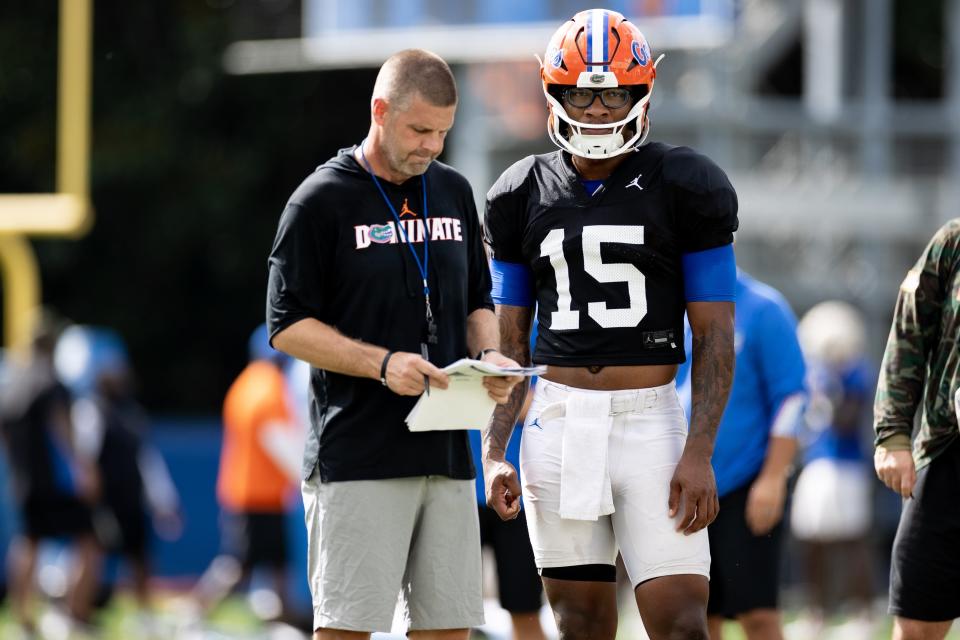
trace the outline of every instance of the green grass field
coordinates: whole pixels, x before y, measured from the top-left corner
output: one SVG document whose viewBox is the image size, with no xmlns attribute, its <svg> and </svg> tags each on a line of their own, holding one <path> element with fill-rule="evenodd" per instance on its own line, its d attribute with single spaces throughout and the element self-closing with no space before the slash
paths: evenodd
<svg viewBox="0 0 960 640">
<path fill-rule="evenodd" d="M 295 632 L 291 627 L 266 627 L 256 617 L 241 597 L 230 598 L 220 606 L 201 625 L 193 624 L 179 610 L 177 597 L 161 598 L 151 627 L 142 626 L 133 598 L 121 595 L 105 610 L 97 616 L 97 629 L 95 634 L 75 634 L 70 640 L 150 640 L 154 638 L 158 640 L 296 640 L 308 636 Z M 838 618 L 830 621 L 829 625 L 814 637 L 819 640 L 888 640 L 891 636 L 891 619 L 887 616 L 879 616 L 873 623 L 872 633 L 865 635 L 847 624 L 849 620 Z M 636 612 L 623 607 L 617 639 L 622 640 L 637 640 L 644 637 L 638 625 L 639 617 Z M 0 640 L 20 640 L 8 609 L 0 607 Z M 747 640 L 737 623 L 728 622 L 724 628 L 724 640 Z M 796 614 L 788 612 L 785 617 L 787 624 L 787 640 L 798 638 L 795 627 L 789 625 L 796 620 Z M 947 635 L 948 640 L 960 640 L 960 622 Z M 506 639 L 501 635 L 491 636 L 475 633 L 475 638 Z M 41 637 L 45 640 L 62 640 L 54 635 Z"/>
<path fill-rule="evenodd" d="M 176 640 L 181 638 L 190 640 L 251 639 L 282 637 L 295 638 L 306 636 L 288 633 L 281 635 L 272 632 L 260 622 L 241 597 L 230 598 L 221 605 L 201 624 L 191 624 L 190 617 L 178 611 L 175 599 L 161 599 L 149 625 L 145 625 L 132 597 L 121 595 L 95 617 L 95 632 L 78 632 L 71 636 L 81 640 L 92 638 L 99 640 Z M 0 638 L 13 640 L 18 638 L 18 632 L 8 608 L 4 607 L 0 611 Z M 44 629 L 42 613 L 38 627 Z M 48 640 L 61 640 L 51 636 Z M 48 626 L 51 617 L 47 614 Z"/>
<path fill-rule="evenodd" d="M 801 629 L 794 624 L 797 618 L 795 613 L 787 612 L 785 616 L 785 640 L 846 640 L 887 640 L 891 639 L 892 619 L 889 615 L 879 616 L 871 622 L 871 633 L 865 633 L 854 625 L 850 625 L 850 619 L 840 618 L 831 619 L 826 627 L 816 634 L 800 633 Z M 637 627 L 636 619 L 630 614 L 622 616 L 617 638 L 621 640 L 636 640 L 642 636 Z M 746 636 L 737 623 L 728 621 L 723 628 L 723 640 L 746 640 Z M 960 640 L 960 623 L 955 623 L 946 640 Z"/>
</svg>

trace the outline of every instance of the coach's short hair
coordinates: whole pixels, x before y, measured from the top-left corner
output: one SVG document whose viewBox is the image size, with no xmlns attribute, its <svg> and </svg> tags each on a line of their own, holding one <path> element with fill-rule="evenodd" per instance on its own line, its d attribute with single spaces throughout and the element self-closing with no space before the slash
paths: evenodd
<svg viewBox="0 0 960 640">
<path fill-rule="evenodd" d="M 402 110 L 407 108 L 414 94 L 418 94 L 433 106 L 448 107 L 457 103 L 457 92 L 454 76 L 447 63 L 436 54 L 422 49 L 406 49 L 395 54 L 386 60 L 380 69 L 375 83 L 372 97 L 384 99 Z"/>
</svg>

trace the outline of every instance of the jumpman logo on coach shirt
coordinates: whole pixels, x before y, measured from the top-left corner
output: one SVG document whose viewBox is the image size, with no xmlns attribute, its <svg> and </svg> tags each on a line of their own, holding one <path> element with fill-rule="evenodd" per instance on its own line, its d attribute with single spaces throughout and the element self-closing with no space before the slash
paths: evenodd
<svg viewBox="0 0 960 640">
<path fill-rule="evenodd" d="M 417 213 L 410 209 L 407 198 L 404 199 L 399 215 L 400 218 L 410 215 L 409 216 L 417 217 Z"/>
</svg>

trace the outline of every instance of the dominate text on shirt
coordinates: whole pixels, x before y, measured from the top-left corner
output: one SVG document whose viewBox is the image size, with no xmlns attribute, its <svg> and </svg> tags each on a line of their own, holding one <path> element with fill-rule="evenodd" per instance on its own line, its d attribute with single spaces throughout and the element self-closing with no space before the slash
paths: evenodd
<svg viewBox="0 0 960 640">
<path fill-rule="evenodd" d="M 419 219 L 405 220 L 401 221 L 403 234 L 399 233 L 395 221 L 388 221 L 383 224 L 365 225 L 354 225 L 356 249 L 364 249 L 374 244 L 395 244 L 399 242 L 423 243 L 425 234 L 429 233 L 429 242 L 446 240 L 462 242 L 461 220 L 457 218 L 443 217 L 431 217 L 426 220 Z"/>
</svg>

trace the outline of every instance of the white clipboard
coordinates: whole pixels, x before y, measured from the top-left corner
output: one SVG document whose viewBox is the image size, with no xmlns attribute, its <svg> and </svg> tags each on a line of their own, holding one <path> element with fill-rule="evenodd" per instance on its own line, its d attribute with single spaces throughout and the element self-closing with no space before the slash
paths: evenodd
<svg viewBox="0 0 960 640">
<path fill-rule="evenodd" d="M 432 388 L 429 394 L 424 393 L 406 418 L 408 429 L 412 432 L 443 430 L 479 429 L 484 427 L 492 416 L 496 403 L 488 394 L 482 383 L 485 376 L 536 376 L 546 372 L 546 366 L 520 367 L 501 367 L 474 359 L 461 359 L 443 368 L 449 377 L 449 385 L 447 389 Z"/>
</svg>

